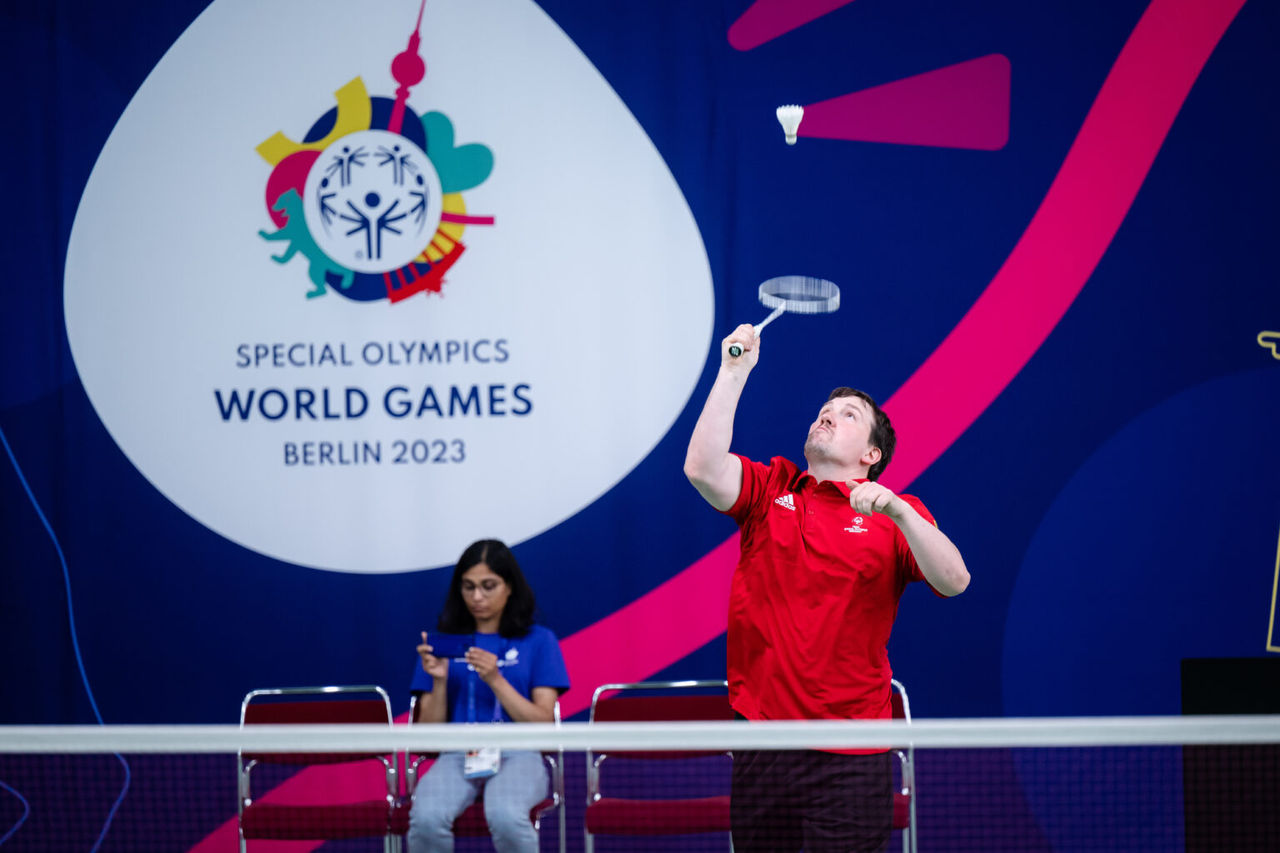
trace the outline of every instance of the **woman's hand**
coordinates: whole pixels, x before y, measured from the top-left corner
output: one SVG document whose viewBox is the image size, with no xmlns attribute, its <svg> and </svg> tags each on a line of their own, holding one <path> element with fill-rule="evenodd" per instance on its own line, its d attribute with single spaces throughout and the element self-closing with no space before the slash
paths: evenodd
<svg viewBox="0 0 1280 853">
<path fill-rule="evenodd" d="M 492 688 L 498 680 L 502 678 L 498 662 L 498 657 L 494 654 L 477 647 L 470 647 L 465 656 L 465 660 L 477 673 L 483 682 Z"/>
<path fill-rule="evenodd" d="M 432 653 L 433 648 L 428 642 L 427 632 L 421 632 L 422 642 L 417 647 L 417 651 L 421 659 L 423 670 L 437 680 L 447 679 L 448 665 L 448 659 L 435 657 Z"/>
</svg>

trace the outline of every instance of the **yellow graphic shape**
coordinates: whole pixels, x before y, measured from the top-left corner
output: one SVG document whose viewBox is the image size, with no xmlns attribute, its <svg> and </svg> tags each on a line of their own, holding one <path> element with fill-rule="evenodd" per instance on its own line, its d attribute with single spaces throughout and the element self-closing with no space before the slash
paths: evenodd
<svg viewBox="0 0 1280 853">
<path fill-rule="evenodd" d="M 314 142 L 300 143 L 294 141 L 279 131 L 257 146 L 256 150 L 270 165 L 275 166 L 286 157 L 298 151 L 308 150 L 321 151 L 337 139 L 356 131 L 369 129 L 371 120 L 371 105 L 365 85 L 360 77 L 356 77 L 334 93 L 337 109 L 334 127 L 324 138 Z"/>
<path fill-rule="evenodd" d="M 1280 540 L 1278 540 L 1276 565 L 1273 580 L 1273 591 L 1269 624 L 1267 638 L 1266 650 L 1272 652 L 1280 652 L 1280 646 L 1276 646 L 1276 608 L 1277 590 L 1280 586 Z"/>
<path fill-rule="evenodd" d="M 1280 361 L 1280 332 L 1272 331 L 1262 331 L 1257 336 L 1257 342 L 1261 347 L 1269 349 L 1273 357 Z"/>
<path fill-rule="evenodd" d="M 459 240 L 466 226 L 462 223 L 452 222 L 441 222 L 430 243 L 415 260 L 421 262 L 437 262 L 449 252 Z M 466 206 L 460 192 L 442 195 L 442 213 L 460 215 L 466 215 Z"/>
</svg>

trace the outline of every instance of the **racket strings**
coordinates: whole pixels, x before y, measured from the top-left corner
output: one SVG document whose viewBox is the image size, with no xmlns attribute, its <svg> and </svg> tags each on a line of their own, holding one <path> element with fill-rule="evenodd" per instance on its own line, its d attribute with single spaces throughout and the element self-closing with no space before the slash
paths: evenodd
<svg viewBox="0 0 1280 853">
<path fill-rule="evenodd" d="M 765 281 L 759 286 L 758 299 L 765 307 L 774 308 L 782 307 L 789 312 L 805 314 L 819 314 L 832 312 L 839 308 L 840 300 L 839 288 L 832 282 L 824 279 L 802 276 L 782 276 Z"/>
</svg>

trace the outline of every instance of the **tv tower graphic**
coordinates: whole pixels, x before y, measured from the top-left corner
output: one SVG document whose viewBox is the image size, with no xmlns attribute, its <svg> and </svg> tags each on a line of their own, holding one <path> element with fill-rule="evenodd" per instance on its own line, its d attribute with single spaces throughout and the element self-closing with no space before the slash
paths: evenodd
<svg viewBox="0 0 1280 853">
<path fill-rule="evenodd" d="M 469 215 L 462 194 L 486 181 L 493 168 L 493 153 L 483 144 L 455 145 L 453 123 L 440 111 L 418 115 L 408 103 L 412 89 L 425 79 L 427 66 L 421 55 L 421 28 L 426 2 L 422 1 L 405 49 L 393 57 L 389 69 L 397 86 L 394 99 L 369 95 L 359 76 L 334 92 L 336 105 L 317 119 L 299 142 L 278 131 L 255 149 L 273 169 L 267 180 L 265 202 L 276 231 L 259 231 L 263 240 L 287 242 L 287 247 L 272 259 L 285 265 L 298 254 L 306 260 L 311 289 L 306 294 L 308 300 L 334 292 L 353 300 L 400 302 L 420 293 L 441 293 L 445 274 L 466 251 L 460 237 L 467 226 L 492 226 L 494 217 Z"/>
<path fill-rule="evenodd" d="M 426 65 L 420 54 L 420 42 L 421 22 L 426 0 L 422 0 L 414 30 L 410 35 L 406 49 L 394 57 L 391 66 L 392 77 L 399 84 L 396 90 L 396 98 L 388 125 L 388 129 L 396 133 L 400 132 L 408 96 L 410 89 L 424 79 L 426 71 Z"/>
</svg>

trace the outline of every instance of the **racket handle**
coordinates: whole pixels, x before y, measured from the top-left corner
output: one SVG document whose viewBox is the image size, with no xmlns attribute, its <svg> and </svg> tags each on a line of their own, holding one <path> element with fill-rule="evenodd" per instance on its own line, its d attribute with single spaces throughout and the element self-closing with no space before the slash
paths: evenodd
<svg viewBox="0 0 1280 853">
<path fill-rule="evenodd" d="M 785 305 L 778 305 L 762 322 L 754 326 L 754 335 L 758 338 L 762 329 L 779 316 L 785 311 Z M 731 358 L 736 358 L 742 355 L 743 350 L 741 346 L 735 343 L 730 345 L 728 352 Z"/>
<path fill-rule="evenodd" d="M 786 310 L 784 305 L 779 305 L 760 323 L 753 327 L 757 338 L 766 326 L 782 314 Z"/>
</svg>

